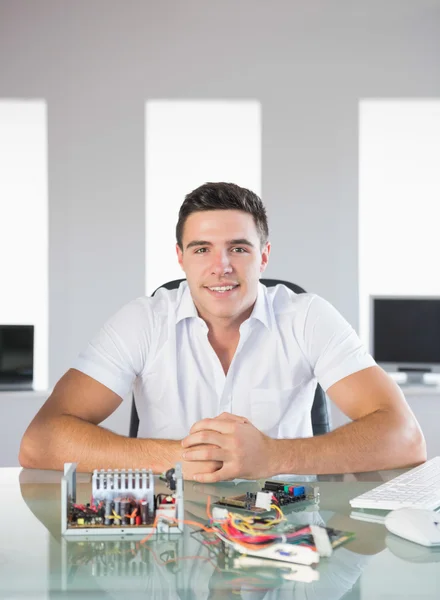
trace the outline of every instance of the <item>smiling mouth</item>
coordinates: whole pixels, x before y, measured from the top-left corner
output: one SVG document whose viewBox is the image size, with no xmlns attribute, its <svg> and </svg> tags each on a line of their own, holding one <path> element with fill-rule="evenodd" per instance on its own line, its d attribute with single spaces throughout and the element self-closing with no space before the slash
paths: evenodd
<svg viewBox="0 0 440 600">
<path fill-rule="evenodd" d="M 208 291 L 216 295 L 227 295 L 229 294 L 239 287 L 239 283 L 234 285 L 212 286 L 204 286 Z"/>
</svg>

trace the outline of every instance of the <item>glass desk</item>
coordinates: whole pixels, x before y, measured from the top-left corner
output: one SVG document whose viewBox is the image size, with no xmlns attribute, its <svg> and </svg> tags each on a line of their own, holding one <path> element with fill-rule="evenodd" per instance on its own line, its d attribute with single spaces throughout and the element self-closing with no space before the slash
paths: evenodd
<svg viewBox="0 0 440 600">
<path fill-rule="evenodd" d="M 219 545 L 205 545 L 195 532 L 197 527 L 186 526 L 184 534 L 154 538 L 138 548 L 129 538 L 89 542 L 79 540 L 67 541 L 60 535 L 60 472 L 0 468 L 0 501 L 2 522 L 0 540 L 0 598 L 78 598 L 204 599 L 229 598 L 257 599 L 288 598 L 325 600 L 348 599 L 396 599 L 414 598 L 426 600 L 440 598 L 440 553 L 387 534 L 384 525 L 351 519 L 349 499 L 403 471 L 317 477 L 320 490 L 320 508 L 307 507 L 302 511 L 286 511 L 289 521 L 301 523 L 324 523 L 331 527 L 354 532 L 356 537 L 344 546 L 337 548 L 329 559 L 321 559 L 318 566 L 319 580 L 309 583 L 287 580 L 287 569 L 264 567 L 250 570 L 231 568 Z M 233 495 L 261 488 L 258 482 L 225 483 L 208 486 L 185 481 L 185 519 L 202 523 L 206 521 L 206 503 L 208 496 Z M 91 475 L 79 474 L 77 482 L 77 501 L 89 501 L 91 488 Z"/>
</svg>

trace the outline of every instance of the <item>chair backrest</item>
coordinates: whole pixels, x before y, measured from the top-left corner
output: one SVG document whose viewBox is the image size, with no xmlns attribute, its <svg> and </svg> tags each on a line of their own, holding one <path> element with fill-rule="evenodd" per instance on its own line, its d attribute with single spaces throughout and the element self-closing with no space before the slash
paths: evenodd
<svg viewBox="0 0 440 600">
<path fill-rule="evenodd" d="M 331 428 L 330 409 L 328 399 L 322 387 L 318 384 L 316 389 L 311 412 L 311 416 L 313 435 L 320 435 L 329 432 Z M 296 293 L 306 293 L 302 287 L 288 281 L 276 279 L 269 279 L 263 278 L 259 280 L 267 287 L 273 287 L 279 284 L 283 284 Z M 130 423 L 130 428 L 129 437 L 137 437 L 139 424 L 139 419 L 133 395 Z M 178 288 L 185 279 L 177 279 L 166 283 L 162 285 L 153 292 L 152 297 L 158 290 L 163 287 L 170 290 Z"/>
</svg>

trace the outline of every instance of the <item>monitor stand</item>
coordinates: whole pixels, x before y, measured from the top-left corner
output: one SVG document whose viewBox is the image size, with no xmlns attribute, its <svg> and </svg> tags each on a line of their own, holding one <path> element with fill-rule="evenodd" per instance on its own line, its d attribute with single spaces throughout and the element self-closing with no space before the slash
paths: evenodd
<svg viewBox="0 0 440 600">
<path fill-rule="evenodd" d="M 407 377 L 406 381 L 398 385 L 402 387 L 412 387 L 416 386 L 429 387 L 438 387 L 438 382 L 432 381 L 426 381 L 425 374 L 430 372 L 429 370 L 421 369 L 407 369 L 403 368 L 397 371 L 405 373 Z"/>
<path fill-rule="evenodd" d="M 407 375 L 407 379 L 405 383 L 405 385 L 412 386 L 417 385 L 415 386 L 421 385 L 421 386 L 425 385 L 424 373 L 422 372 L 417 373 L 411 372 L 407 372 L 406 375 Z"/>
</svg>

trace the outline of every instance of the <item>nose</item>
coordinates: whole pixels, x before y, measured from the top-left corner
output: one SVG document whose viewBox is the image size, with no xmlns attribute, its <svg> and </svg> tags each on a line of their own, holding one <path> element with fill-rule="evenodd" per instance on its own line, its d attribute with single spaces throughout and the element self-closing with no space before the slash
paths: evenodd
<svg viewBox="0 0 440 600">
<path fill-rule="evenodd" d="M 211 271 L 213 275 L 220 276 L 232 272 L 232 267 L 229 256 L 227 251 L 221 251 L 214 253 L 213 258 L 212 269 Z"/>
</svg>

